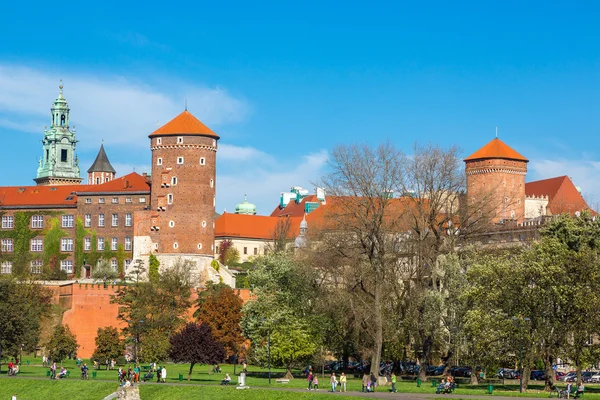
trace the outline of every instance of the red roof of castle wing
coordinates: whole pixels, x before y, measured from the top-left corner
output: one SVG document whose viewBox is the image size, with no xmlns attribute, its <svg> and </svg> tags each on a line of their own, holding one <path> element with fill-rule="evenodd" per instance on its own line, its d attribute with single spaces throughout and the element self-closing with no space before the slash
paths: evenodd
<svg viewBox="0 0 600 400">
<path fill-rule="evenodd" d="M 38 208 L 50 208 L 54 207 L 58 208 L 65 207 L 76 207 L 77 203 L 77 198 L 75 191 L 86 185 L 66 185 L 62 186 L 34 186 L 0 187 L 0 208 L 23 208 L 27 207 Z"/>
<path fill-rule="evenodd" d="M 189 112 L 186 110 L 170 121 L 149 135 L 150 138 L 158 136 L 194 135 L 200 135 L 207 136 L 219 139 L 220 137 Z"/>
<path fill-rule="evenodd" d="M 223 213 L 215 222 L 215 237 L 230 237 L 269 240 L 273 240 L 278 222 L 283 222 L 285 217 L 262 216 L 241 214 Z M 299 228 L 302 218 L 294 217 L 290 217 L 290 227 L 287 235 L 288 239 L 295 238 L 299 233 Z"/>
<path fill-rule="evenodd" d="M 100 193 L 107 192 L 111 193 L 116 192 L 150 192 L 150 185 L 147 178 L 135 172 L 129 174 L 98 185 L 78 185 L 76 191 L 78 194 L 91 193 Z"/>
<path fill-rule="evenodd" d="M 553 178 L 525 183 L 525 188 L 526 196 L 548 196 L 550 210 L 553 215 L 565 213 L 573 214 L 577 211 L 589 209 L 589 207 L 571 180 L 567 175 Z"/>
<path fill-rule="evenodd" d="M 528 162 L 529 160 L 507 145 L 498 138 L 494 138 L 494 139 L 468 157 L 463 160 L 466 161 L 471 161 L 483 159 L 506 159 L 522 161 Z"/>
</svg>

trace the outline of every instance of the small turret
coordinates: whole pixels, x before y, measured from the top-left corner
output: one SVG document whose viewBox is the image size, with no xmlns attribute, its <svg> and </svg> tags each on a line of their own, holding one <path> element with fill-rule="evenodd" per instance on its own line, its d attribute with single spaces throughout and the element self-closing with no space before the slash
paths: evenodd
<svg viewBox="0 0 600 400">
<path fill-rule="evenodd" d="M 99 184 L 111 181 L 115 178 L 116 172 L 112 166 L 106 154 L 103 144 L 102 143 L 99 152 L 93 164 L 88 170 L 88 184 L 92 185 Z"/>
</svg>

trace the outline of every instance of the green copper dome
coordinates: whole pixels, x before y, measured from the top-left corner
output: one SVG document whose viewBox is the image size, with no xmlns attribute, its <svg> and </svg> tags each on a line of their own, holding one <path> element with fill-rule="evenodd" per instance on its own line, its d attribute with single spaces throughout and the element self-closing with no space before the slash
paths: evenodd
<svg viewBox="0 0 600 400">
<path fill-rule="evenodd" d="M 237 205 L 235 213 L 237 214 L 256 215 L 256 207 L 255 205 L 248 202 L 247 203 L 246 194 L 244 197 L 244 202 Z"/>
</svg>

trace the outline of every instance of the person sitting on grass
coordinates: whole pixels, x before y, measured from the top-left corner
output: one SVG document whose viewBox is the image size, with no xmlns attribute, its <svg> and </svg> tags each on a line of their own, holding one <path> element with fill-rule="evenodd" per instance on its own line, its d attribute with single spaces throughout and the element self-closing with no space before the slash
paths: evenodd
<svg viewBox="0 0 600 400">
<path fill-rule="evenodd" d="M 222 372 L 221 367 L 217 364 L 216 363 L 213 367 L 212 372 L 215 373 L 220 373 Z"/>
<path fill-rule="evenodd" d="M 231 383 L 231 379 L 229 375 L 230 374 L 226 374 L 225 378 L 221 380 L 221 385 L 229 385 Z"/>
</svg>

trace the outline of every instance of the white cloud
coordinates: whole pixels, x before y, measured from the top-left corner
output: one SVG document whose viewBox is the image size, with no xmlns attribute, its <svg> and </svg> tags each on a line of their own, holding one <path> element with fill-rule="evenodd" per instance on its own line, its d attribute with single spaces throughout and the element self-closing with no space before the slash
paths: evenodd
<svg viewBox="0 0 600 400">
<path fill-rule="evenodd" d="M 598 185 L 598 176 L 600 176 L 600 161 L 558 159 L 551 160 L 545 159 L 530 162 L 529 171 L 535 175 L 529 178 L 532 180 L 544 179 L 567 175 L 571 178 L 574 184 L 582 189 L 582 194 L 590 206 L 595 207 L 595 203 L 600 202 L 600 185 Z"/>
<path fill-rule="evenodd" d="M 266 153 L 253 147 L 248 147 L 225 144 L 219 144 L 218 153 L 218 158 L 230 162 L 236 162 L 241 163 L 249 161 L 262 163 L 267 162 L 267 163 L 274 162 L 273 157 Z"/>
<path fill-rule="evenodd" d="M 217 210 L 220 214 L 225 209 L 229 212 L 235 212 L 235 205 L 243 201 L 244 195 L 247 194 L 248 201 L 256 205 L 258 214 L 263 215 L 269 215 L 278 203 L 281 191 L 287 191 L 293 186 L 301 186 L 310 190 L 314 190 L 314 184 L 321 176 L 327 163 L 328 155 L 327 150 L 322 150 L 302 156 L 293 160 L 277 160 L 272 156 L 255 149 L 246 147 L 240 148 L 229 146 L 228 154 L 252 154 L 237 165 L 222 172 L 220 165 L 218 166 L 217 181 Z M 219 163 L 228 162 L 227 155 L 223 158 L 219 152 L 217 158 Z M 270 162 L 264 163 L 265 156 Z"/>
<path fill-rule="evenodd" d="M 51 104 L 57 96 L 59 79 L 64 78 L 64 95 L 71 108 L 71 125 L 76 125 L 78 138 L 83 147 L 97 147 L 101 139 L 110 144 L 124 144 L 143 147 L 148 147 L 147 135 L 183 111 L 186 98 L 189 110 L 210 127 L 242 120 L 250 109 L 243 99 L 236 98 L 220 87 L 203 87 L 192 84 L 168 80 L 162 84 L 153 86 L 128 77 L 71 72 L 62 74 L 52 71 L 40 70 L 18 65 L 0 64 L 0 127 L 42 134 L 44 125 L 49 125 L 49 111 Z"/>
</svg>

